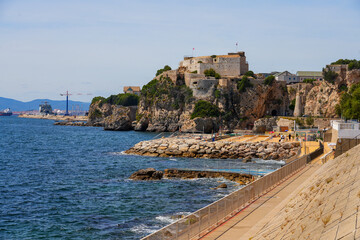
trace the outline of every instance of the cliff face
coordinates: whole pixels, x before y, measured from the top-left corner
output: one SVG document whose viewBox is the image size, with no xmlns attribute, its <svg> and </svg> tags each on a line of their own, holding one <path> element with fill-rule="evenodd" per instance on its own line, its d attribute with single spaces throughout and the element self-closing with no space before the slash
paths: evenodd
<svg viewBox="0 0 360 240">
<path fill-rule="evenodd" d="M 116 105 L 112 105 L 108 103 L 103 104 L 102 105 L 100 101 L 90 105 L 88 123 L 88 125 L 95 126 L 104 127 L 105 130 L 111 130 L 124 131 L 133 129 L 132 123 L 135 119 L 137 106 L 124 107 Z"/>
<path fill-rule="evenodd" d="M 354 69 L 356 70 L 347 71 L 343 74 L 339 74 L 334 83 L 330 83 L 326 81 L 316 82 L 312 83 L 300 83 L 288 86 L 289 98 L 290 101 L 294 99 L 297 93 L 300 95 L 302 104 L 301 105 L 301 115 L 306 115 L 326 117 L 336 117 L 335 107 L 339 102 L 342 92 L 351 87 L 352 85 L 360 82 L 360 69 Z"/>
<path fill-rule="evenodd" d="M 267 115 L 275 115 L 284 114 L 288 112 L 289 99 L 287 94 L 286 87 L 283 83 L 275 82 L 270 86 L 262 84 L 262 81 L 252 80 L 253 87 L 249 87 L 243 92 L 238 91 L 236 83 L 240 79 L 233 79 L 232 83 L 225 88 L 218 85 L 213 85 L 206 91 L 198 86 L 204 86 L 199 84 L 194 90 L 195 95 L 190 88 L 184 85 L 182 81 L 177 80 L 175 83 L 168 78 L 160 78 L 150 82 L 148 85 L 144 86 L 140 100 L 137 116 L 138 123 L 134 130 L 159 131 L 176 131 L 180 129 L 183 132 L 206 132 L 217 131 L 220 126 L 224 129 L 251 127 L 254 120 Z M 191 119 L 191 115 L 198 100 L 205 100 L 217 106 L 221 112 L 221 116 L 214 118 L 199 118 Z M 214 80 L 209 80 L 210 83 Z"/>
</svg>

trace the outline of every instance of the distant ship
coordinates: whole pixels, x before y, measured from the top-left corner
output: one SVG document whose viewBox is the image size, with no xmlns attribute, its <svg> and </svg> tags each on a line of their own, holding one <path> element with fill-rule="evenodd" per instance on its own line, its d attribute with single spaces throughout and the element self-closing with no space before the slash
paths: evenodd
<svg viewBox="0 0 360 240">
<path fill-rule="evenodd" d="M 11 110 L 9 109 L 11 108 L 8 108 L 3 111 L 0 111 L 0 116 L 11 116 L 12 114 Z"/>
</svg>

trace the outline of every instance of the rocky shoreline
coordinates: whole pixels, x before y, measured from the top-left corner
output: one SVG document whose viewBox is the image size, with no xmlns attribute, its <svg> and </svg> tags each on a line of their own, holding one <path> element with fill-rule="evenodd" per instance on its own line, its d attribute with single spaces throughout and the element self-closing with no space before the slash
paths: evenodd
<svg viewBox="0 0 360 240">
<path fill-rule="evenodd" d="M 166 169 L 163 171 L 158 171 L 153 168 L 149 168 L 145 169 L 141 169 L 131 175 L 128 179 L 137 180 L 160 180 L 163 178 L 171 179 L 174 178 L 186 179 L 209 178 L 220 178 L 222 177 L 228 180 L 236 182 L 241 185 L 245 185 L 250 183 L 255 180 L 255 177 L 249 174 L 238 173 L 224 172 L 207 171 L 193 170 L 171 169 Z"/>
<path fill-rule="evenodd" d="M 140 142 L 125 152 L 126 153 L 146 156 L 161 157 L 180 157 L 203 158 L 230 159 L 242 159 L 248 161 L 254 158 L 258 158 L 266 160 L 285 160 L 295 156 L 300 148 L 300 142 L 287 142 L 283 143 L 271 142 L 230 142 L 224 141 L 210 142 L 202 140 L 190 139 L 185 139 L 173 137 L 171 138 L 164 138 Z"/>
</svg>

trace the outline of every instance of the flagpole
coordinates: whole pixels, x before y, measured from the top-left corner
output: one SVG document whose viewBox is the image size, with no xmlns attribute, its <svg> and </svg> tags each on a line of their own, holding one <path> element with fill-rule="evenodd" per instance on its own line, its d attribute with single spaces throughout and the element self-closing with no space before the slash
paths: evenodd
<svg viewBox="0 0 360 240">
<path fill-rule="evenodd" d="M 194 52 L 195 48 L 193 48 L 192 51 L 192 57 L 194 57 Z"/>
<path fill-rule="evenodd" d="M 236 52 L 238 52 L 238 42 L 236 42 Z"/>
</svg>

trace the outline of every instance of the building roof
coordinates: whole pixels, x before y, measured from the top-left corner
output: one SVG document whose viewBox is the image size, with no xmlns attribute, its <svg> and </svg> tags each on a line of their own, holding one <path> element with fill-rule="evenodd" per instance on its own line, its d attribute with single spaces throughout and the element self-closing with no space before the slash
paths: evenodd
<svg viewBox="0 0 360 240">
<path fill-rule="evenodd" d="M 322 77 L 322 72 L 320 71 L 297 71 L 297 74 L 296 75 L 300 77 Z"/>
<path fill-rule="evenodd" d="M 124 92 L 126 92 L 130 90 L 131 91 L 132 90 L 134 92 L 140 92 L 141 90 L 139 86 L 125 86 L 123 89 Z"/>
<path fill-rule="evenodd" d="M 295 74 L 293 74 L 287 71 L 282 71 L 284 72 L 279 73 L 281 72 L 274 74 L 275 77 L 280 76 L 295 76 Z"/>
</svg>

